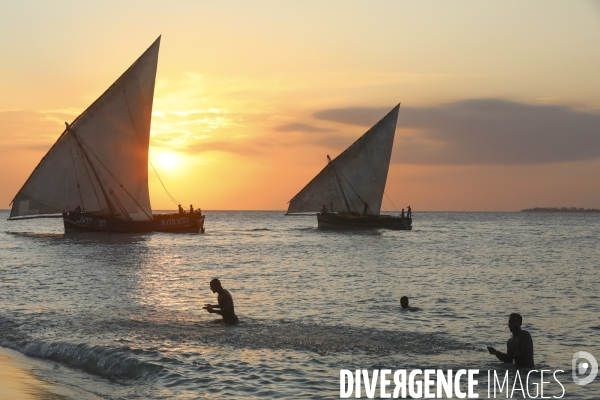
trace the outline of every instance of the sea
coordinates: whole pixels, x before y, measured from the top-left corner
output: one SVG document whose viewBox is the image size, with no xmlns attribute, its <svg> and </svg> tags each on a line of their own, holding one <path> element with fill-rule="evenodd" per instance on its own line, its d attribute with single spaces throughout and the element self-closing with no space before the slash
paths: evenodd
<svg viewBox="0 0 600 400">
<path fill-rule="evenodd" d="M 60 218 L 7 221 L 9 211 L 0 211 L 0 345 L 26 355 L 39 378 L 73 389 L 73 398 L 134 399 L 305 399 L 340 399 L 340 370 L 367 370 L 368 377 L 376 370 L 478 370 L 476 392 L 485 399 L 495 372 L 501 381 L 508 375 L 504 391 L 494 398 L 532 398 L 542 386 L 544 398 L 600 399 L 600 376 L 585 386 L 573 382 L 574 353 L 584 351 L 600 360 L 600 213 L 539 213 L 413 212 L 413 231 L 330 231 L 317 229 L 316 216 L 286 217 L 283 211 L 206 211 L 206 234 L 122 234 L 88 233 L 65 234 Z M 533 373 L 518 371 L 488 353 L 486 345 L 505 352 L 509 337 L 508 316 L 519 312 L 534 341 L 535 367 Z M 240 322 L 234 326 L 219 323 L 219 316 L 202 310 L 203 304 L 217 302 L 208 282 L 217 277 L 233 297 Z M 411 310 L 401 310 L 400 297 L 409 296 Z"/>
</svg>

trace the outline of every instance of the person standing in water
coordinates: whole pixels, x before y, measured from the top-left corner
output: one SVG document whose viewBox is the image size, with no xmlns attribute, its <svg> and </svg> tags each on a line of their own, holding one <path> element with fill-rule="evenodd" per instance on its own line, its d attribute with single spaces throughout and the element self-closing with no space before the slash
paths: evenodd
<svg viewBox="0 0 600 400">
<path fill-rule="evenodd" d="M 494 355 L 500 360 L 507 363 L 512 363 L 514 359 L 516 369 L 525 368 L 534 368 L 534 354 L 532 337 L 529 332 L 521 329 L 522 321 L 522 315 L 515 313 L 510 314 L 508 324 L 509 328 L 512 333 L 512 337 L 507 341 L 507 354 L 498 351 L 492 347 L 488 346 L 487 348 L 490 354 Z"/>
<path fill-rule="evenodd" d="M 218 293 L 218 305 L 205 304 L 204 308 L 210 313 L 216 313 L 222 316 L 224 322 L 231 324 L 235 324 L 238 322 L 238 318 L 235 314 L 234 309 L 234 303 L 231 295 L 228 291 L 223 288 L 219 279 L 214 278 L 210 283 L 210 287 L 213 293 Z"/>
</svg>

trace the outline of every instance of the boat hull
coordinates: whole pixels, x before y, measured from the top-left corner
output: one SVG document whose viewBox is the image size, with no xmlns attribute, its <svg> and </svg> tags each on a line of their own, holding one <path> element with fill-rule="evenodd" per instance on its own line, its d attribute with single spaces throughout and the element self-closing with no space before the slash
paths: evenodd
<svg viewBox="0 0 600 400">
<path fill-rule="evenodd" d="M 204 222 L 205 216 L 199 213 L 173 214 L 163 214 L 153 215 L 153 220 L 149 221 L 141 221 L 121 220 L 97 216 L 88 215 L 84 213 L 63 213 L 63 219 L 65 232 L 91 231 L 100 232 L 128 233 L 157 232 L 184 233 L 204 233 Z"/>
<path fill-rule="evenodd" d="M 330 213 L 317 213 L 318 227 L 325 229 L 371 229 L 382 228 L 396 230 L 412 230 L 412 218 L 407 218 L 395 217 L 387 215 L 371 216 L 358 215 L 354 214 Z"/>
</svg>

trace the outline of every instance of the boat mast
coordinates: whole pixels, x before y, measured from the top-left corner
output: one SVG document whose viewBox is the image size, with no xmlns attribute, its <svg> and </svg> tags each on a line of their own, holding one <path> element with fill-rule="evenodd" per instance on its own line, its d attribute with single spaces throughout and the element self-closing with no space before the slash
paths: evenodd
<svg viewBox="0 0 600 400">
<path fill-rule="evenodd" d="M 362 202 L 365 208 L 363 214 L 367 214 L 367 210 L 370 210 L 368 203 L 363 200 L 360 195 L 354 188 L 348 179 L 342 174 L 342 176 L 361 202 Z M 349 212 L 351 212 L 349 205 L 349 204 L 346 198 L 345 193 L 341 185 L 341 182 L 338 175 L 337 174 L 337 170 L 334 169 L 335 175 L 339 185 L 342 192 L 343 197 Z M 330 164 L 333 165 L 332 162 L 328 154 L 328 159 Z"/>
<path fill-rule="evenodd" d="M 333 169 L 334 175 L 338 184 L 348 212 L 351 212 L 351 210 L 343 188 L 340 180 L 336 170 L 329 155 L 327 155 L 328 163 L 329 166 Z"/>
<path fill-rule="evenodd" d="M 91 169 L 93 174 L 97 181 L 106 203 L 109 208 L 111 214 L 109 215 L 113 216 L 118 215 L 107 193 L 96 169 L 92 163 L 79 138 L 75 131 L 69 126 L 67 129 L 74 139 L 79 148 L 87 163 Z M 95 189 L 92 185 L 92 187 L 95 193 Z"/>
<path fill-rule="evenodd" d="M 93 156 L 97 159 L 100 164 L 116 182 L 119 186 L 134 202 L 144 213 L 151 220 L 154 218 L 144 210 L 144 209 L 110 170 L 102 162 L 99 158 L 76 134 L 74 130 L 71 130 L 76 141 L 84 155 L 94 174 L 109 206 L 114 216 L 118 215 L 114 209 L 114 205 L 111 204 L 96 170 L 83 147 L 84 144 Z M 109 186 L 108 191 L 112 195 L 119 206 L 122 212 L 127 218 L 131 219 L 131 217 L 114 192 Z"/>
</svg>

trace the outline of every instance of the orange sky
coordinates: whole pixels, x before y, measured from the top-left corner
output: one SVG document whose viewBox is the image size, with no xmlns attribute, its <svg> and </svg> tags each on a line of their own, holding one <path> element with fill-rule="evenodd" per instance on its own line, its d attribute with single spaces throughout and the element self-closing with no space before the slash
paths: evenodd
<svg viewBox="0 0 600 400">
<path fill-rule="evenodd" d="M 0 161 L 0 208 L 6 208 L 27 177 L 64 128 L 116 79 L 162 33 L 152 126 L 150 157 L 170 192 L 183 203 L 206 209 L 287 209 L 287 202 L 326 165 L 326 155 L 336 156 L 396 104 L 402 102 L 386 193 L 397 209 L 411 205 L 414 210 L 514 211 L 533 206 L 600 207 L 600 83 L 597 70 L 600 63 L 600 3 L 590 1 L 423 2 L 417 1 L 241 2 L 186 2 L 110 1 L 79 3 L 61 1 L 3 3 L 0 18 Z M 151 171 L 150 191 L 153 209 L 174 208 Z M 395 210 L 390 201 L 384 198 L 384 209 Z"/>
</svg>

